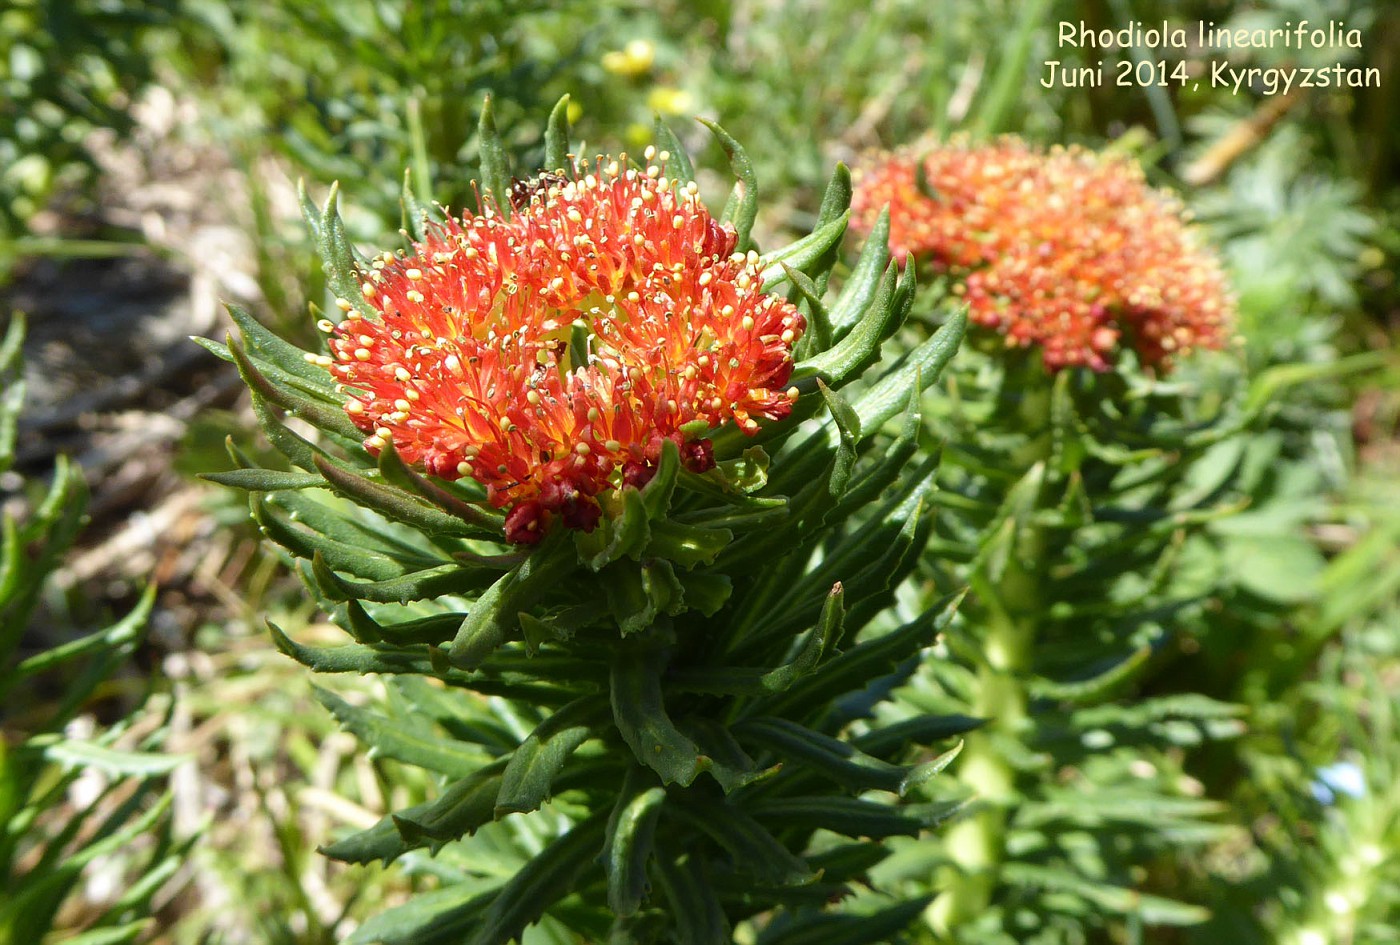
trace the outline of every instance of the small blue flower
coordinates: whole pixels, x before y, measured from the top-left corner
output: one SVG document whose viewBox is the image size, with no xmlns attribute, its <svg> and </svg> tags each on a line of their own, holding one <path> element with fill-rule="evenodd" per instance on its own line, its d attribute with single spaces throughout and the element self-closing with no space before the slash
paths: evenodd
<svg viewBox="0 0 1400 945">
<path fill-rule="evenodd" d="M 1365 775 L 1360 766 L 1353 762 L 1340 761 L 1316 770 L 1317 778 L 1311 785 L 1313 795 L 1321 803 L 1329 805 L 1335 803 L 1339 795 L 1355 798 L 1363 797 L 1367 792 Z"/>
</svg>

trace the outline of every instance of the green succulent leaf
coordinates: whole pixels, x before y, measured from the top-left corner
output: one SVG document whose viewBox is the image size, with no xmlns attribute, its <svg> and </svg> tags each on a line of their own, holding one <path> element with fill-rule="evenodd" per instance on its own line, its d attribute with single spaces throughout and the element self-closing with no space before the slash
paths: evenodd
<svg viewBox="0 0 1400 945">
<path fill-rule="evenodd" d="M 839 443 L 828 479 L 827 487 L 833 498 L 839 499 L 846 490 L 856 459 L 856 445 L 862 437 L 859 418 L 844 398 L 818 379 L 817 383 L 839 434 Z"/>
<path fill-rule="evenodd" d="M 324 204 L 319 210 L 308 196 L 303 183 L 298 182 L 298 195 L 304 217 L 312 236 L 325 273 L 327 285 L 338 298 L 344 299 L 364 315 L 374 317 L 376 313 L 366 300 L 362 288 L 362 278 L 355 251 L 348 237 L 338 210 L 339 183 L 332 183 Z"/>
<path fill-rule="evenodd" d="M 853 329 L 863 314 L 867 312 L 878 291 L 890 260 L 888 241 L 890 229 L 889 212 L 887 207 L 881 212 L 866 239 L 859 257 L 842 291 L 830 310 L 833 341 L 840 340 Z"/>
<path fill-rule="evenodd" d="M 747 252 L 752 246 L 750 234 L 757 215 L 758 184 L 752 163 L 742 146 L 719 125 L 701 117 L 700 122 L 707 127 L 719 142 L 730 160 L 731 168 L 738 180 L 722 215 L 722 220 L 733 225 L 737 234 L 737 252 Z"/>
<path fill-rule="evenodd" d="M 347 731 L 354 733 L 371 751 L 371 755 L 389 758 L 442 774 L 450 778 L 467 778 L 491 762 L 491 757 L 474 746 L 443 737 L 426 738 L 387 717 L 353 705 L 328 690 L 313 685 L 313 692 L 321 703 Z"/>
<path fill-rule="evenodd" d="M 862 316 L 845 336 L 831 347 L 796 365 L 793 374 L 795 379 L 813 376 L 826 381 L 830 386 L 839 388 L 878 361 L 880 346 L 898 326 L 905 314 L 895 304 L 895 295 L 898 278 L 898 268 L 891 262 L 879 282 L 876 293 Z"/>
<path fill-rule="evenodd" d="M 489 199 L 494 210 L 508 219 L 511 215 L 509 196 L 510 180 L 508 157 L 496 127 L 492 97 L 488 95 L 484 99 L 478 127 L 478 147 L 480 159 L 480 173 L 483 190 L 483 198 Z"/>
<path fill-rule="evenodd" d="M 759 682 L 762 689 L 772 693 L 783 693 L 797 680 L 813 672 L 826 654 L 834 648 L 842 633 L 844 588 L 838 581 L 832 587 L 824 603 L 817 623 L 807 634 L 795 658 L 762 676 Z"/>
<path fill-rule="evenodd" d="M 1123 915 L 1132 915 L 1147 924 L 1181 926 L 1197 925 L 1209 918 L 1209 911 L 1202 907 L 1142 893 L 1136 890 L 1085 880 L 1063 870 L 1056 870 L 1030 863 L 1018 862 L 1005 864 L 1003 875 L 1005 883 L 1022 888 L 1041 888 L 1072 893 L 1083 897 L 1101 908 Z"/>
<path fill-rule="evenodd" d="M 805 915 L 786 923 L 776 923 L 759 936 L 757 945 L 866 945 L 874 942 L 889 941 L 916 920 L 932 900 L 931 896 L 910 900 L 869 915 L 833 913 L 827 914 L 820 913 Z"/>
<path fill-rule="evenodd" d="M 670 127 L 657 115 L 654 124 L 654 136 L 658 150 L 669 154 L 666 160 L 667 176 L 671 179 L 685 184 L 695 180 L 695 172 L 688 154 Z"/>
<path fill-rule="evenodd" d="M 506 763 L 503 759 L 484 765 L 477 765 L 471 773 L 451 783 L 438 798 L 387 816 L 370 828 L 323 847 L 320 852 L 334 859 L 352 863 L 369 863 L 377 860 L 387 864 L 413 849 L 434 845 L 469 834 L 495 819 L 494 802 Z"/>
<path fill-rule="evenodd" d="M 849 211 L 844 211 L 834 218 L 821 223 L 812 233 L 762 257 L 760 261 L 762 268 L 760 275 L 763 292 L 771 292 L 784 283 L 792 281 L 792 272 L 803 276 L 808 268 L 829 255 L 833 247 L 839 244 L 849 222 Z M 813 291 L 813 295 L 820 296 L 819 292 Z"/>
<path fill-rule="evenodd" d="M 467 882 L 454 884 L 413 896 L 407 902 L 372 917 L 359 927 L 346 941 L 346 945 L 446 945 L 462 942 L 462 937 L 478 926 L 496 894 L 492 889 L 482 890 L 482 884 Z"/>
<path fill-rule="evenodd" d="M 878 756 L 888 755 L 903 749 L 908 745 L 928 745 L 972 731 L 987 723 L 986 719 L 954 714 L 950 715 L 921 715 L 898 722 L 884 724 L 851 740 L 853 744 L 870 754 Z"/>
<path fill-rule="evenodd" d="M 642 632 L 653 625 L 659 615 L 679 613 L 684 607 L 684 589 L 669 562 L 659 559 L 648 559 L 639 567 L 626 562 L 615 565 L 600 575 L 603 593 L 621 636 L 626 636 Z"/>
<path fill-rule="evenodd" d="M 611 694 L 614 720 L 620 733 L 638 761 L 655 771 L 665 784 L 690 785 L 700 773 L 711 766 L 711 760 L 702 755 L 698 746 L 678 729 L 667 714 L 661 683 L 666 657 L 665 649 L 644 639 L 620 644 L 612 661 Z"/>
<path fill-rule="evenodd" d="M 680 586 L 686 608 L 697 612 L 706 617 L 712 617 L 722 609 L 729 600 L 733 592 L 733 583 L 728 575 L 712 572 L 682 571 L 674 575 Z"/>
<path fill-rule="evenodd" d="M 376 582 L 390 582 L 404 577 L 406 569 L 412 565 L 375 550 L 344 543 L 310 530 L 299 528 L 288 521 L 278 511 L 255 494 L 250 499 L 251 514 L 263 535 L 303 559 L 313 559 L 318 555 L 327 568 Z M 433 568 L 434 562 L 430 559 L 418 558 L 414 563 L 426 568 Z M 332 596 L 337 596 L 346 589 L 337 577 Z"/>
<path fill-rule="evenodd" d="M 420 474 L 408 467 L 399 456 L 392 443 L 388 443 L 381 450 L 377 459 L 380 475 L 386 484 L 401 489 L 429 502 L 456 518 L 476 526 L 482 536 L 499 539 L 504 529 L 504 516 L 494 511 L 488 511 L 461 498 L 431 479 Z"/>
<path fill-rule="evenodd" d="M 145 778 L 167 774 L 191 759 L 187 757 L 153 752 L 120 750 L 92 742 L 65 738 L 42 745 L 44 758 L 68 769 L 91 769 L 111 776 Z M 28 743 L 34 746 L 35 740 Z"/>
<path fill-rule="evenodd" d="M 500 645 L 520 632 L 519 612 L 576 568 L 576 558 L 566 539 L 546 540 L 527 560 L 500 578 L 475 602 L 453 641 L 448 655 L 454 665 L 468 669 L 477 667 Z"/>
<path fill-rule="evenodd" d="M 648 518 L 653 521 L 663 518 L 669 509 L 674 494 L 679 471 L 681 467 L 678 446 L 669 438 L 662 441 L 661 450 L 653 476 L 641 489 L 641 496 Z"/>
<path fill-rule="evenodd" d="M 739 458 L 722 461 L 717 464 L 718 475 L 728 489 L 741 494 L 751 494 L 762 490 L 768 481 L 768 472 L 771 461 L 767 452 L 760 446 L 753 446 L 746 449 Z"/>
<path fill-rule="evenodd" d="M 413 572 L 402 577 L 376 581 L 354 581 L 339 577 L 318 549 L 313 555 L 309 571 L 312 581 L 320 596 L 327 601 L 338 602 L 357 600 L 385 603 L 408 603 L 412 601 L 432 599 L 447 594 L 458 594 L 480 589 L 490 581 L 491 575 L 454 564 L 448 564 Z"/>
<path fill-rule="evenodd" d="M 647 508 L 639 490 L 628 487 L 620 490 L 621 511 L 617 514 L 605 517 L 591 533 L 577 532 L 574 537 L 574 542 L 580 556 L 587 567 L 597 572 L 624 558 L 638 559 L 652 537 Z"/>
<path fill-rule="evenodd" d="M 324 478 L 318 474 L 281 471 L 257 468 L 249 468 L 199 474 L 199 478 L 228 487 L 258 492 L 267 492 L 322 487 L 326 485 Z"/>
<path fill-rule="evenodd" d="M 235 304 L 227 304 L 226 309 L 240 331 L 244 348 L 249 357 L 270 364 L 284 374 L 295 387 L 309 394 L 318 395 L 330 403 L 341 403 L 343 399 L 336 389 L 335 381 L 327 370 L 309 361 L 307 352 L 284 340 L 264 326 L 245 309 Z"/>
<path fill-rule="evenodd" d="M 620 796 L 617 811 L 610 820 L 606 848 L 606 870 L 608 877 L 608 903 L 614 914 L 624 917 L 634 915 L 646 899 L 649 889 L 647 866 L 652 856 L 657 822 L 666 798 L 666 791 L 660 787 L 653 787 L 632 796 L 624 805 Z"/>
<path fill-rule="evenodd" d="M 733 940 L 731 927 L 725 912 L 699 859 L 693 855 L 678 861 L 668 852 L 658 853 L 653 861 L 656 877 L 675 921 L 675 931 L 680 945 L 731 945 Z"/>
<path fill-rule="evenodd" d="M 570 169 L 569 144 L 570 131 L 568 115 L 570 96 L 565 94 L 557 102 L 550 113 L 544 137 L 544 156 L 545 166 L 550 172 Z"/>
<path fill-rule="evenodd" d="M 412 168 L 405 168 L 400 195 L 403 228 L 408 234 L 409 238 L 416 242 L 422 242 L 427 234 L 427 224 L 431 218 L 429 209 L 423 202 L 429 198 L 425 195 L 422 200 L 414 190 Z M 430 188 L 430 181 L 424 179 L 423 188 L 425 192 Z M 419 176 L 426 177 L 426 173 Z"/>
<path fill-rule="evenodd" d="M 962 802 L 895 806 L 866 799 L 828 795 L 814 795 L 755 800 L 749 807 L 750 813 L 762 823 L 780 828 L 797 828 L 814 831 L 824 829 L 849 837 L 879 839 L 895 836 L 917 837 L 926 830 L 945 822 L 962 807 Z"/>
<path fill-rule="evenodd" d="M 570 828 L 567 833 L 555 840 L 510 879 L 496 896 L 467 945 L 504 945 L 520 935 L 528 925 L 538 920 L 549 907 L 574 889 L 576 877 L 596 858 L 602 844 L 606 820 L 605 812 L 601 812 Z"/>
<path fill-rule="evenodd" d="M 733 804 L 697 800 L 682 807 L 678 805 L 673 809 L 676 816 L 719 845 L 731 858 L 735 871 L 763 882 L 783 886 L 800 886 L 815 882 L 817 876 L 802 859 L 777 840 L 767 829 L 740 807 Z"/>
<path fill-rule="evenodd" d="M 812 730 L 790 720 L 770 717 L 748 718 L 735 728 L 736 737 L 771 751 L 780 758 L 807 766 L 853 791 L 878 790 L 891 791 L 902 795 L 910 784 L 911 771 L 866 754 L 849 743 Z"/>
<path fill-rule="evenodd" d="M 896 367 L 886 373 L 853 403 L 853 408 L 860 420 L 861 430 L 869 432 L 877 430 L 906 407 L 912 394 L 926 389 L 940 378 L 945 367 L 959 348 L 967 327 L 966 308 L 958 308 L 951 312 L 937 332 L 902 359 Z"/>
<path fill-rule="evenodd" d="M 1152 655 L 1152 646 L 1144 645 L 1104 670 L 1089 678 L 1072 682 L 1056 682 L 1042 678 L 1032 681 L 1029 687 L 1031 694 L 1039 698 L 1070 702 L 1080 705 L 1090 705 L 1107 699 L 1144 668 Z"/>
<path fill-rule="evenodd" d="M 684 568 L 692 568 L 700 564 L 712 564 L 717 556 L 733 539 L 733 533 L 729 529 L 685 524 L 669 519 L 663 519 L 650 526 L 651 537 L 645 549 L 645 555 L 670 561 Z"/>
<path fill-rule="evenodd" d="M 537 810 L 548 798 L 553 781 L 580 745 L 596 735 L 595 726 L 607 713 L 607 705 L 601 698 L 592 696 L 579 699 L 560 708 L 539 724 L 512 754 L 505 770 L 496 804 L 496 816 Z"/>
<path fill-rule="evenodd" d="M 321 455 L 312 458 L 316 468 L 336 492 L 393 520 L 401 522 L 430 535 L 448 537 L 500 538 L 500 534 L 487 527 L 470 523 L 426 503 L 396 488 L 373 480 Z"/>
<path fill-rule="evenodd" d="M 888 633 L 860 643 L 826 662 L 810 675 L 798 680 L 783 694 L 763 700 L 753 711 L 783 718 L 803 718 L 832 699 L 834 694 L 860 690 L 874 680 L 891 672 L 902 662 L 933 643 L 938 634 L 948 626 L 962 601 L 965 592 L 946 597 L 920 617 Z"/>
<path fill-rule="evenodd" d="M 256 395 L 296 416 L 322 431 L 338 436 L 347 442 L 357 442 L 364 436 L 353 424 L 339 404 L 300 390 L 293 383 L 274 383 L 281 370 L 251 358 L 229 335 L 225 347 L 243 379 Z"/>
</svg>

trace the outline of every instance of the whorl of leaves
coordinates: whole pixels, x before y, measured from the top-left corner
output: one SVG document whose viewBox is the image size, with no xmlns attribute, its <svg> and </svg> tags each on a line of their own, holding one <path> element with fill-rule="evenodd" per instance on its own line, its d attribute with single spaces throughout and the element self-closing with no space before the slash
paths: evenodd
<svg viewBox="0 0 1400 945">
<path fill-rule="evenodd" d="M 257 418 L 286 468 L 264 467 L 231 445 L 237 468 L 207 478 L 248 490 L 253 517 L 353 642 L 329 648 L 307 646 L 272 627 L 279 648 L 319 673 L 382 673 L 394 697 L 388 710 L 363 708 L 325 691 L 323 703 L 378 756 L 429 769 L 443 779 L 439 796 L 326 846 L 326 854 L 350 862 L 388 861 L 490 840 L 554 811 L 535 854 L 504 867 L 489 855 L 441 892 L 417 898 L 363 925 L 355 942 L 507 942 L 547 913 L 577 931 L 618 941 L 731 942 L 733 924 L 765 913 L 760 941 L 880 941 L 912 921 L 925 902 L 875 894 L 838 906 L 885 855 L 885 838 L 917 835 L 951 815 L 957 804 L 911 803 L 910 789 L 941 771 L 958 749 L 936 746 L 978 725 L 974 718 L 932 718 L 889 734 L 864 729 L 878 696 L 854 714 L 842 699 L 889 690 L 948 624 L 960 598 L 954 593 L 906 623 L 873 622 L 917 565 L 933 531 L 932 496 L 938 454 L 921 438 L 920 401 L 957 348 L 966 322 L 959 311 L 931 339 L 878 370 L 882 344 L 901 325 L 914 299 L 914 272 L 899 273 L 882 241 L 870 242 L 834 301 L 822 301 L 845 228 L 851 183 L 844 167 L 835 172 L 813 234 L 762 258 L 765 286 L 787 291 L 812 326 L 797 348 L 793 413 L 749 438 L 730 428 L 710 431 L 718 468 L 702 475 L 686 471 L 669 441 L 647 485 L 619 487 L 609 516 L 590 534 L 557 530 L 528 553 L 502 545 L 501 522 L 474 484 L 429 479 L 386 449 L 373 460 L 342 410 L 344 398 L 314 353 L 296 349 L 235 308 L 242 339 L 204 345 L 235 364 L 251 388 Z M 362 262 L 344 234 L 333 189 L 324 207 L 304 206 L 334 293 L 353 300 Z M 739 180 L 725 216 L 746 246 L 758 196 L 751 169 L 739 144 L 715 127 Z M 486 114 L 479 143 L 488 193 L 507 194 L 509 171 Z M 545 138 L 550 155 L 568 152 L 560 109 Z M 672 174 L 690 167 L 666 132 Z M 406 193 L 408 217 L 424 218 Z"/>
</svg>

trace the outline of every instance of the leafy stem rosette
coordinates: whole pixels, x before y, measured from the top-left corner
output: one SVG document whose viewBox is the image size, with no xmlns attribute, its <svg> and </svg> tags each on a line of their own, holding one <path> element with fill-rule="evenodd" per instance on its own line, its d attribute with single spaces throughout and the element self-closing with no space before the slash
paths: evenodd
<svg viewBox="0 0 1400 945">
<path fill-rule="evenodd" d="M 1291 497 L 1280 492 L 1277 436 L 1258 436 L 1284 387 L 1337 369 L 1287 364 L 1247 380 L 1234 359 L 1187 357 L 1226 344 L 1233 330 L 1233 304 L 1220 265 L 1191 229 L 1178 199 L 1147 186 L 1141 170 L 1127 159 L 1073 149 L 1038 150 L 1012 138 L 986 144 L 961 141 L 882 158 L 859 180 L 853 225 L 945 277 L 947 290 L 969 304 L 973 343 L 944 381 L 950 396 L 930 403 L 929 431 L 949 444 L 938 474 L 940 514 L 925 566 L 934 586 L 965 582 L 972 588 L 944 660 L 928 660 L 893 701 L 892 721 L 914 712 L 962 712 L 991 720 L 969 737 L 958 767 L 959 780 L 979 805 L 932 846 L 903 855 L 902 871 L 942 893 L 927 915 L 936 940 L 987 943 L 1074 941 L 1095 934 L 1130 935 L 1143 925 L 1191 925 L 1208 917 L 1201 907 L 1154 894 L 1154 867 L 1167 871 L 1183 846 L 1226 838 L 1222 806 L 1186 773 L 1187 751 L 1243 731 L 1242 708 L 1207 697 L 1197 650 L 1236 655 L 1220 615 L 1244 587 L 1250 529 L 1270 528 Z M 1288 584 L 1287 557 L 1274 553 L 1251 586 Z M 1282 533 L 1268 540 L 1271 552 L 1297 539 Z"/>
<path fill-rule="evenodd" d="M 907 789 L 941 771 L 957 750 L 940 746 L 975 722 L 931 715 L 891 729 L 872 725 L 875 706 L 953 616 L 955 596 L 900 624 L 886 612 L 932 535 L 931 492 L 938 457 L 921 436 L 920 399 L 959 345 L 965 319 L 956 311 L 935 336 L 878 372 L 881 347 L 910 311 L 914 269 L 899 274 L 883 242 L 870 242 L 834 300 L 822 301 L 846 226 L 850 175 L 838 167 L 811 235 L 762 257 L 748 245 L 758 188 L 743 149 L 715 127 L 740 182 L 719 221 L 697 200 L 689 162 L 664 126 L 657 133 L 667 150 L 634 167 L 624 157 L 580 165 L 568 159 L 563 108 L 556 109 L 546 138 L 549 173 L 511 184 L 487 108 L 480 129 L 486 209 L 476 217 L 436 222 L 404 195 L 413 246 L 365 260 L 347 242 L 332 193 L 324 207 L 305 206 L 342 319 L 327 321 L 329 353 L 300 351 L 234 309 L 243 340 L 205 346 L 236 364 L 251 389 L 259 423 L 290 468 L 263 468 L 231 446 L 238 469 L 208 477 L 250 491 L 253 516 L 354 643 L 330 648 L 307 647 L 273 627 L 278 647 L 319 673 L 384 673 L 395 698 L 380 712 L 325 694 L 325 704 L 379 755 L 440 773 L 441 794 L 325 849 L 351 863 L 419 855 L 550 807 L 542 848 L 509 876 L 484 870 L 367 923 L 355 941 L 504 943 L 547 913 L 577 933 L 620 941 L 731 942 L 735 924 L 754 920 L 762 941 L 878 941 L 906 925 L 925 904 L 871 893 L 837 906 L 884 856 L 886 837 L 922 833 L 957 807 L 903 802 Z"/>
</svg>

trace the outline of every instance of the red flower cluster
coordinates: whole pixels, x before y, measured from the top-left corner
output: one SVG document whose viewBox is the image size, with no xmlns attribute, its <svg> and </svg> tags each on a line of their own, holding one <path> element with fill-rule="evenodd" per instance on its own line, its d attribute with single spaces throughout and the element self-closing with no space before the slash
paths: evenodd
<svg viewBox="0 0 1400 945">
<path fill-rule="evenodd" d="M 762 293 L 756 255 L 734 254 L 736 234 L 710 216 L 693 186 L 674 183 L 656 165 L 630 170 L 622 157 L 571 179 L 549 175 L 515 191 L 516 210 L 509 220 L 493 211 L 435 226 L 407 257 L 385 253 L 364 276 L 363 295 L 379 317 L 363 317 L 342 299 L 348 317 L 338 326 L 323 322 L 336 363 L 332 369 L 351 394 L 346 410 L 367 436 L 364 446 L 374 454 L 390 442 L 404 458 L 447 480 L 469 476 L 484 484 L 491 504 L 507 509 L 506 538 L 517 543 L 536 543 L 556 515 L 569 527 L 592 530 L 602 513 L 595 497 L 604 490 L 648 481 L 665 438 L 676 442 L 691 469 L 713 466 L 709 443 L 691 433 L 732 420 L 747 434 L 757 432 L 757 419 L 787 416 L 797 390 L 784 388 L 792 371 L 791 347 L 806 327 L 802 316 L 786 299 Z"/>
<path fill-rule="evenodd" d="M 887 203 L 890 208 L 890 245 L 899 259 L 911 255 L 959 278 L 973 321 L 1003 333 L 1008 346 L 1040 345 L 1049 370 L 1079 365 L 1105 372 L 1121 342 L 1133 347 L 1144 364 L 1167 367 L 1173 355 L 1226 345 L 1234 308 L 1218 260 L 1196 244 L 1179 200 L 1148 185 L 1136 163 L 1075 148 L 1038 152 L 1015 138 L 988 145 L 951 143 L 918 157 L 909 153 L 886 155 L 860 175 L 853 201 L 853 225 L 868 232 Z"/>
</svg>

